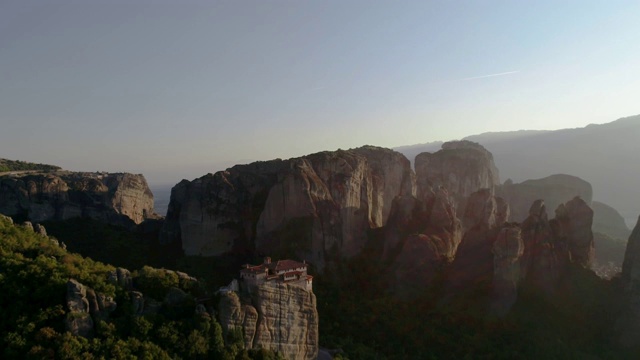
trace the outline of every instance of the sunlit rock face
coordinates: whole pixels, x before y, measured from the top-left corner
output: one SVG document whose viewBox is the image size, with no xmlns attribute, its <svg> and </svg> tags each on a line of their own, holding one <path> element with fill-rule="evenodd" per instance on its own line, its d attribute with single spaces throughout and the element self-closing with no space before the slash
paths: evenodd
<svg viewBox="0 0 640 360">
<path fill-rule="evenodd" d="M 494 186 L 499 184 L 499 174 L 494 162 L 492 154 L 479 144 L 467 141 L 453 141 L 442 144 L 442 149 L 434 153 L 425 152 L 417 155 L 415 161 L 417 192 L 419 198 L 431 189 L 435 189 L 441 186 L 445 187 L 458 203 L 463 204 L 463 199 L 482 188 L 490 189 L 492 195 Z"/>
<path fill-rule="evenodd" d="M 156 218 L 153 196 L 143 175 L 138 175 L 123 173 L 83 173 L 60 171 L 58 172 L 17 176 L 5 176 L 0 179 L 0 213 L 12 216 L 23 216 L 34 222 L 41 222 L 51 220 L 64 220 L 76 217 L 88 217 L 105 222 L 119 225 L 138 224 L 147 219 Z"/>
<path fill-rule="evenodd" d="M 328 253 L 341 257 L 350 257 L 359 253 L 367 240 L 367 231 L 384 225 L 390 216 L 393 199 L 397 196 L 412 196 L 415 192 L 414 178 L 409 162 L 403 155 L 388 149 L 367 146 L 358 149 L 319 153 L 286 160 L 276 160 L 235 166 L 225 171 L 207 175 L 190 182 L 185 180 L 174 187 L 161 239 L 166 242 L 181 241 L 185 254 L 209 256 L 250 249 L 273 254 L 284 253 L 307 259 L 322 270 Z"/>
<path fill-rule="evenodd" d="M 276 351 L 288 359 L 316 359 L 318 355 L 319 343 L 318 323 L 319 319 L 316 307 L 316 298 L 314 293 L 299 286 L 282 283 L 267 282 L 258 286 L 248 302 L 243 303 L 235 292 L 229 292 L 222 294 L 219 308 L 220 321 L 225 334 L 237 328 L 241 329 L 245 342 L 245 347 L 251 349 L 263 348 Z"/>
</svg>

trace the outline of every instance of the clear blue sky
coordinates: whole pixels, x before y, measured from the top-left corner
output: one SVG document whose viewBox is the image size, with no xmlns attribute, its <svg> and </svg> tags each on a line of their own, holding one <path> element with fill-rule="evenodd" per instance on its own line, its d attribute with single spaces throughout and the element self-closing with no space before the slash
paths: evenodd
<svg viewBox="0 0 640 360">
<path fill-rule="evenodd" d="M 293 157 L 313 152 L 371 144 L 390 147 L 458 138 L 485 131 L 578 127 L 640 113 L 640 3 L 612 1 L 262 1 L 14 1 L 0 0 L 0 157 L 58 164 L 68 169 L 143 172 L 152 183 L 174 183 L 183 178 L 194 178 L 237 161 Z"/>
</svg>

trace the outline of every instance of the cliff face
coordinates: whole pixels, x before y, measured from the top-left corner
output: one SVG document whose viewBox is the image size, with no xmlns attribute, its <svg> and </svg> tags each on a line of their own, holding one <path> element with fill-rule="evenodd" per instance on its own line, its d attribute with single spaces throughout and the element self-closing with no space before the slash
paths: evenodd
<svg viewBox="0 0 640 360">
<path fill-rule="evenodd" d="M 522 278 L 521 269 L 521 259 L 524 252 L 524 243 L 521 236 L 521 229 L 517 226 L 508 226 L 501 229 L 492 247 L 493 258 L 493 277 L 491 303 L 491 312 L 496 315 L 501 317 L 506 315 L 517 299 L 517 288 Z"/>
<path fill-rule="evenodd" d="M 530 205 L 535 201 L 539 199 L 543 199 L 548 209 L 555 209 L 561 204 L 572 199 L 577 196 L 581 197 L 587 204 L 591 204 L 592 198 L 592 188 L 589 183 L 577 177 L 563 174 L 556 174 L 541 179 L 529 180 L 516 184 L 509 181 L 502 185 L 496 187 L 496 194 L 501 197 L 509 204 L 511 211 L 511 218 L 515 221 L 521 222 L 527 218 Z"/>
<path fill-rule="evenodd" d="M 287 160 L 276 160 L 235 166 L 225 171 L 207 175 L 191 182 L 184 180 L 173 188 L 165 225 L 161 237 L 164 242 L 181 241 L 186 254 L 210 256 L 247 248 L 272 253 L 281 251 L 314 261 L 320 269 L 324 266 L 326 254 L 330 252 L 349 257 L 359 253 L 365 243 L 367 230 L 385 225 L 390 213 L 393 199 L 399 195 L 413 195 L 415 191 L 413 175 L 408 160 L 399 153 L 386 149 L 367 146 L 362 148 L 346 151 L 324 152 Z"/>
<path fill-rule="evenodd" d="M 431 193 L 423 202 L 413 197 L 400 197 L 396 199 L 385 234 L 383 259 L 393 259 L 391 268 L 395 293 L 402 298 L 409 298 L 417 291 L 430 285 L 441 268 L 446 264 L 452 261 L 462 237 L 461 221 L 457 218 L 454 204 L 446 189 L 441 188 L 435 193 Z"/>
<path fill-rule="evenodd" d="M 227 292 L 222 295 L 219 307 L 220 320 L 225 334 L 236 329 L 241 329 L 245 342 L 245 348 L 263 348 L 279 352 L 287 359 L 316 359 L 318 355 L 319 344 L 318 321 L 318 315 L 316 307 L 316 298 L 312 291 L 308 291 L 301 287 L 282 283 L 268 282 L 259 286 L 249 299 L 243 303 L 235 292 Z"/>
<path fill-rule="evenodd" d="M 640 217 L 628 240 L 623 263 L 621 278 L 624 289 L 624 296 L 627 306 L 622 315 L 618 320 L 618 330 L 620 334 L 620 343 L 624 346 L 629 347 L 636 346 L 640 340 Z"/>
<path fill-rule="evenodd" d="M 0 177 L 0 213 L 12 216 L 24 216 L 34 222 L 41 222 L 49 220 L 64 220 L 76 217 L 88 217 L 109 223 L 122 224 L 127 224 L 127 218 L 137 224 L 149 218 L 157 217 L 153 209 L 153 195 L 149 189 L 145 179 L 142 175 L 125 174 L 77 173 L 61 171 L 43 174 L 31 174 L 19 176 L 12 175 Z"/>
<path fill-rule="evenodd" d="M 467 197 L 479 189 L 488 188 L 493 194 L 493 187 L 499 183 L 499 174 L 494 162 L 492 154 L 479 144 L 467 141 L 453 141 L 442 144 L 442 149 L 434 153 L 425 152 L 417 155 L 415 161 L 415 167 L 417 183 L 417 192 L 419 197 L 430 189 L 434 189 L 443 186 L 453 195 L 460 199 Z"/>
<path fill-rule="evenodd" d="M 535 286 L 548 295 L 553 295 L 568 271 L 568 266 L 572 263 L 588 268 L 592 267 L 595 249 L 591 227 L 593 219 L 593 211 L 581 198 L 577 197 L 564 204 L 560 204 L 555 212 L 555 218 L 548 220 L 545 204 L 540 200 L 534 202 L 530 209 L 530 215 L 522 224 L 522 235 L 525 245 L 524 258 L 522 264 L 523 274 L 527 276 Z"/>
</svg>

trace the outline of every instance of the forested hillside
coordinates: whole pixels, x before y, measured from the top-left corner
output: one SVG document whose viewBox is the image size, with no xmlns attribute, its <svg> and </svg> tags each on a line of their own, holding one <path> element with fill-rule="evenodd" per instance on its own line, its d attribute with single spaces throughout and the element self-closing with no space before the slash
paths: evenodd
<svg viewBox="0 0 640 360">
<path fill-rule="evenodd" d="M 57 240 L 38 233 L 30 224 L 17 226 L 8 217 L 0 216 L 0 334 L 0 352 L 3 359 L 47 358 L 66 359 L 184 359 L 188 358 L 239 359 L 277 359 L 277 355 L 266 350 L 242 350 L 242 339 L 231 333 L 225 346 L 220 324 L 212 316 L 214 304 L 197 300 L 209 297 L 199 281 L 177 272 L 146 267 L 133 272 L 127 278 L 127 270 L 98 262 L 67 251 Z"/>
</svg>

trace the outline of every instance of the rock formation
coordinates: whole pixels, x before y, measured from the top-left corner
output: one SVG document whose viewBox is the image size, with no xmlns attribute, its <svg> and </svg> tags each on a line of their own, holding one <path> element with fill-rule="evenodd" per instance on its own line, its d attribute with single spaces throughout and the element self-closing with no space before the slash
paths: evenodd
<svg viewBox="0 0 640 360">
<path fill-rule="evenodd" d="M 415 192 L 414 179 L 408 160 L 400 154 L 388 149 L 367 146 L 362 148 L 344 151 L 324 152 L 287 160 L 275 160 L 235 166 L 224 171 L 204 176 L 191 182 L 184 180 L 173 188 L 166 221 L 160 239 L 165 242 L 181 241 L 185 254 L 211 256 L 235 250 L 248 249 L 289 254 L 312 261 L 321 269 L 329 252 L 347 258 L 360 252 L 366 240 L 367 230 L 384 226 L 390 214 L 393 200 L 398 195 L 412 196 Z"/>
<path fill-rule="evenodd" d="M 87 338 L 93 337 L 93 328 L 94 324 L 89 312 L 89 303 L 86 296 L 86 287 L 75 280 L 70 279 L 67 284 L 67 293 L 66 297 L 67 301 L 67 306 L 69 311 L 65 322 L 67 330 L 76 336 L 81 336 Z"/>
<path fill-rule="evenodd" d="M 581 198 L 576 197 L 565 204 L 560 204 L 556 210 L 554 219 L 548 220 L 545 204 L 542 200 L 535 201 L 530 210 L 530 215 L 522 224 L 522 235 L 525 246 L 522 264 L 522 270 L 532 284 L 550 296 L 554 294 L 561 282 L 568 272 L 568 267 L 572 263 L 588 268 L 592 266 L 595 251 L 591 227 L 593 216 L 593 211 Z"/>
<path fill-rule="evenodd" d="M 149 218 L 156 218 L 153 208 L 153 196 L 143 176 L 123 173 L 108 174 L 104 173 L 77 173 L 62 171 L 41 174 L 11 175 L 0 177 L 0 212 L 6 215 L 24 217 L 34 222 L 41 222 L 51 220 L 64 220 L 76 217 L 87 217 L 114 224 L 127 225 L 131 222 L 138 224 Z"/>
<path fill-rule="evenodd" d="M 618 327 L 621 344 L 626 347 L 636 346 L 640 340 L 640 217 L 628 240 L 626 251 L 622 268 L 621 279 L 624 289 L 624 295 L 627 305 L 618 321 Z"/>
<path fill-rule="evenodd" d="M 617 210 L 610 206 L 601 202 L 593 201 L 590 203 L 594 213 L 593 222 L 593 232 L 601 233 L 617 239 L 627 240 L 631 233 L 625 222 L 624 218 Z"/>
<path fill-rule="evenodd" d="M 496 187 L 496 194 L 504 199 L 509 205 L 511 212 L 511 220 L 519 222 L 525 221 L 529 214 L 529 207 L 535 200 L 543 199 L 548 209 L 555 209 L 561 204 L 572 199 L 577 196 L 581 197 L 589 205 L 592 200 L 592 188 L 589 183 L 577 177 L 563 174 L 558 174 L 539 179 L 529 180 L 515 184 L 508 180 L 502 185 Z"/>
<path fill-rule="evenodd" d="M 411 197 L 400 197 L 396 199 L 385 235 L 384 259 L 394 259 L 391 268 L 396 295 L 401 298 L 411 297 L 414 293 L 430 285 L 443 266 L 452 261 L 462 237 L 462 226 L 456 215 L 455 207 L 451 198 L 445 188 L 440 188 L 434 193 L 428 193 L 426 201 L 421 201 Z"/>
<path fill-rule="evenodd" d="M 77 336 L 81 336 L 87 338 L 91 338 L 93 334 L 95 322 L 106 319 L 110 313 L 116 309 L 117 305 L 113 298 L 92 290 L 74 279 L 70 279 L 67 283 L 67 290 L 66 297 L 68 312 L 65 322 L 68 331 Z"/>
<path fill-rule="evenodd" d="M 219 306 L 219 316 L 225 336 L 236 329 L 240 329 L 244 337 L 246 348 L 263 348 L 276 351 L 286 358 L 295 359 L 316 359 L 318 355 L 318 314 L 316 308 L 316 298 L 312 291 L 308 291 L 301 287 L 284 283 L 267 282 L 258 286 L 257 291 L 252 294 L 250 299 L 242 302 L 237 293 L 230 291 L 222 294 Z"/>
<path fill-rule="evenodd" d="M 492 247 L 493 258 L 493 276 L 491 302 L 491 313 L 501 317 L 505 316 L 517 299 L 517 293 L 518 285 L 521 280 L 521 266 L 520 261 L 524 251 L 524 243 L 521 236 L 521 230 L 518 226 L 512 225 L 501 228 L 497 238 Z"/>
<path fill-rule="evenodd" d="M 445 187 L 456 199 L 458 203 L 479 189 L 486 188 L 493 192 L 493 187 L 499 184 L 499 173 L 494 163 L 492 154 L 479 144 L 467 141 L 453 141 L 442 144 L 442 149 L 434 153 L 425 152 L 417 155 L 415 161 L 417 192 L 419 198 L 430 189 L 435 189 L 441 186 Z"/>
<path fill-rule="evenodd" d="M 571 256 L 573 262 L 585 267 L 590 267 L 593 262 L 595 255 L 595 250 L 592 229 L 593 215 L 593 211 L 585 201 L 579 197 L 575 197 L 564 205 L 560 205 L 556 213 L 556 220 L 567 225 L 561 236 L 566 236 Z"/>
<path fill-rule="evenodd" d="M 494 244 L 497 239 L 500 229 L 508 219 L 509 210 L 503 201 L 493 195 L 489 189 L 480 189 L 469 196 L 463 219 L 465 231 L 448 274 L 448 294 L 455 294 L 461 292 L 465 289 L 470 289 L 480 284 L 490 284 L 494 273 Z"/>
</svg>

